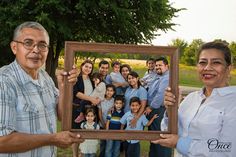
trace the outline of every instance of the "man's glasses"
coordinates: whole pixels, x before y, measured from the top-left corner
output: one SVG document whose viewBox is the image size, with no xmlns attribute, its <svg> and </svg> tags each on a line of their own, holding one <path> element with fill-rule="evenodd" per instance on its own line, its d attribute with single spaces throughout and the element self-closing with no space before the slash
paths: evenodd
<svg viewBox="0 0 236 157">
<path fill-rule="evenodd" d="M 45 44 L 47 43 L 41 42 L 40 42 L 36 44 L 35 45 L 33 40 L 25 40 L 24 42 L 13 40 L 15 42 L 23 44 L 24 48 L 28 50 L 33 50 L 36 45 L 38 49 L 39 50 L 43 52 L 48 51 L 49 45 Z"/>
</svg>

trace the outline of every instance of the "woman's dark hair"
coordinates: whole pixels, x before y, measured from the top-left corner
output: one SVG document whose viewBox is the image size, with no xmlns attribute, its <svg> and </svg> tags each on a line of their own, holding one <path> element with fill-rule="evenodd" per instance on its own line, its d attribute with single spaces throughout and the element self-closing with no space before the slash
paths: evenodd
<svg viewBox="0 0 236 157">
<path fill-rule="evenodd" d="M 199 50 L 198 52 L 197 59 L 198 62 L 200 55 L 203 50 L 212 49 L 216 49 L 222 52 L 224 56 L 225 62 L 226 60 L 227 66 L 228 66 L 232 64 L 231 52 L 227 44 L 223 42 L 218 41 L 214 41 L 212 42 L 208 42 L 202 45 Z"/>
<path fill-rule="evenodd" d="M 82 74 L 82 67 L 87 63 L 91 64 L 92 65 L 92 69 L 90 74 L 89 75 L 90 79 L 91 78 L 93 71 L 94 66 L 92 61 L 88 59 L 86 59 L 82 64 L 81 62 L 80 68 L 80 72 L 79 76 L 83 75 Z"/>
<path fill-rule="evenodd" d="M 155 59 L 153 58 L 148 58 L 146 61 L 146 65 L 148 65 L 148 62 L 152 61 L 155 62 Z"/>
<path fill-rule="evenodd" d="M 130 71 L 128 75 L 129 77 L 129 75 L 133 77 L 138 78 L 139 77 L 138 73 L 134 71 Z M 138 89 L 141 85 L 141 83 L 139 79 L 138 82 Z M 130 86 L 133 88 L 131 85 Z"/>
<path fill-rule="evenodd" d="M 126 64 L 122 64 L 120 67 L 120 73 L 121 73 L 123 68 L 126 67 L 129 71 L 130 73 L 131 69 L 130 65 Z"/>
<path fill-rule="evenodd" d="M 140 97 L 132 97 L 130 100 L 130 105 L 129 103 L 130 107 L 133 102 L 137 102 L 137 103 L 141 104 L 141 102 L 139 98 Z"/>
</svg>

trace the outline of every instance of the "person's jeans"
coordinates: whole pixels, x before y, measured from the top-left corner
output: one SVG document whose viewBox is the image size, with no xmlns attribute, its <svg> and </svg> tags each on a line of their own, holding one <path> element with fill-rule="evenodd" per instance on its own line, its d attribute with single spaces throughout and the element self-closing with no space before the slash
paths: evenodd
<svg viewBox="0 0 236 157">
<path fill-rule="evenodd" d="M 83 154 L 82 153 L 83 157 L 96 157 L 96 154 L 94 153 L 90 153 L 92 154 Z"/>
<path fill-rule="evenodd" d="M 156 144 L 150 143 L 149 156 L 150 157 L 171 157 L 172 151 L 172 149 L 167 147 L 164 147 L 158 144 Z M 165 110 L 165 107 L 163 106 L 157 109 L 153 109 L 151 113 L 147 116 L 147 120 L 148 119 L 150 120 L 153 116 L 153 115 L 157 114 L 159 117 L 154 120 L 152 124 L 148 127 L 148 130 L 155 130 L 160 131 L 161 121 L 163 118 Z"/>
<path fill-rule="evenodd" d="M 139 142 L 137 143 L 130 143 L 126 141 L 125 144 L 125 157 L 140 157 L 140 143 Z"/>
<path fill-rule="evenodd" d="M 172 155 L 172 149 L 170 148 L 161 146 L 160 144 L 156 144 L 150 143 L 150 146 L 149 157 L 171 157 Z"/>
<path fill-rule="evenodd" d="M 100 140 L 100 150 L 99 157 L 105 157 L 106 144 L 106 140 Z"/>
<path fill-rule="evenodd" d="M 105 157 L 119 157 L 120 153 L 120 145 L 121 141 L 117 140 L 107 140 L 106 143 Z"/>
</svg>

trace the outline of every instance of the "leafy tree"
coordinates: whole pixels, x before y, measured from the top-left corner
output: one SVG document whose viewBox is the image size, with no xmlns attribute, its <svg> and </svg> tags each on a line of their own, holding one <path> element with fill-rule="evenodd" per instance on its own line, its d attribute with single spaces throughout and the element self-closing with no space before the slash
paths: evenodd
<svg viewBox="0 0 236 157">
<path fill-rule="evenodd" d="M 176 24 L 171 22 L 172 17 L 181 10 L 172 7 L 168 0 L 77 0 L 79 1 L 71 0 L 42 0 L 38 1 L 32 0 L 9 1 L 5 0 L 0 2 L 0 30 L 1 28 L 0 36 L 3 37 L 0 42 L 2 47 L 7 46 L 11 40 L 13 29 L 19 24 L 25 21 L 37 21 L 43 25 L 49 33 L 50 37 L 50 48 L 46 64 L 46 70 L 54 79 L 55 72 L 58 62 L 59 55 L 64 46 L 64 41 L 69 40 L 101 42 L 132 44 L 143 43 L 150 43 L 155 36 L 155 32 L 158 30 L 166 31 Z"/>
<path fill-rule="evenodd" d="M 175 46 L 179 48 L 179 52 L 180 52 L 179 56 L 181 63 L 185 62 L 183 60 L 183 58 L 185 50 L 188 45 L 188 44 L 185 40 L 177 38 L 177 39 L 172 40 L 170 46 Z"/>
<path fill-rule="evenodd" d="M 232 53 L 233 61 L 233 65 L 236 66 L 236 42 L 231 42 L 229 45 L 229 47 Z"/>
<path fill-rule="evenodd" d="M 200 39 L 194 39 L 190 44 L 185 50 L 183 58 L 184 63 L 187 65 L 196 65 L 196 61 L 197 55 L 198 50 L 203 43 L 204 42 Z"/>
</svg>

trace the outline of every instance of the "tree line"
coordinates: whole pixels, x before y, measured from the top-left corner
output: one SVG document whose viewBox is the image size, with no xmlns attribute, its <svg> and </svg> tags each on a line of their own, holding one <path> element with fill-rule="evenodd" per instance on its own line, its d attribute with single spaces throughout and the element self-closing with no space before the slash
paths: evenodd
<svg viewBox="0 0 236 157">
<path fill-rule="evenodd" d="M 202 39 L 195 39 L 190 43 L 189 43 L 182 39 L 177 38 L 177 39 L 172 40 L 170 44 L 168 45 L 173 46 L 175 46 L 179 48 L 180 56 L 179 54 L 180 63 L 192 66 L 195 65 L 196 65 L 197 54 L 198 50 L 200 47 L 204 42 Z M 230 43 L 225 40 L 219 39 L 215 39 L 215 41 L 219 41 L 223 42 L 228 45 L 232 53 L 232 55 L 233 65 L 236 66 L 236 42 L 234 41 L 230 42 Z"/>
</svg>

